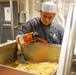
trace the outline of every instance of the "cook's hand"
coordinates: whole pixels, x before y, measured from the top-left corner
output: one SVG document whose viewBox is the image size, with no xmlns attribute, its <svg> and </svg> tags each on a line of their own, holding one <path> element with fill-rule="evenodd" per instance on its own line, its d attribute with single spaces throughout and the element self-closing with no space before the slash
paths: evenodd
<svg viewBox="0 0 76 75">
<path fill-rule="evenodd" d="M 20 34 L 16 36 L 16 40 L 17 44 L 20 44 L 21 46 L 25 46 L 29 44 L 29 42 L 24 42 L 22 45 L 19 39 L 21 36 L 22 38 L 22 34 Z"/>
<path fill-rule="evenodd" d="M 22 35 L 20 34 L 16 36 L 16 41 L 19 45 L 20 44 L 19 37 Z"/>
<path fill-rule="evenodd" d="M 20 34 L 16 36 L 16 40 L 18 44 L 23 45 L 25 45 L 23 46 L 27 45 L 32 42 L 36 41 L 39 36 L 39 33 L 35 31 L 33 32 L 32 32 L 24 34 Z"/>
</svg>

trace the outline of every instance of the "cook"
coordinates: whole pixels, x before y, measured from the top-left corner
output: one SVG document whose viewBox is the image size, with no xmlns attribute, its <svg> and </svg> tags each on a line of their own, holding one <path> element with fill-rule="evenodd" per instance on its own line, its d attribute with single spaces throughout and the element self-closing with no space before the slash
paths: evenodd
<svg viewBox="0 0 76 75">
<path fill-rule="evenodd" d="M 23 24 L 20 29 L 21 30 L 17 33 L 18 35 L 16 37 L 17 42 L 19 42 L 19 37 L 25 34 L 28 34 L 33 32 L 37 32 L 39 35 L 39 37 L 43 39 L 48 41 L 48 43 L 58 44 L 62 44 L 62 42 L 64 31 L 64 27 L 63 29 L 62 25 L 60 25 L 56 22 L 54 18 L 55 18 L 56 12 L 56 4 L 53 2 L 45 2 L 43 3 L 42 4 L 42 9 L 40 11 L 40 17 L 38 17 L 31 19 Z M 29 35 L 24 35 L 27 36 Z M 30 39 L 29 37 L 28 39 Z"/>
</svg>

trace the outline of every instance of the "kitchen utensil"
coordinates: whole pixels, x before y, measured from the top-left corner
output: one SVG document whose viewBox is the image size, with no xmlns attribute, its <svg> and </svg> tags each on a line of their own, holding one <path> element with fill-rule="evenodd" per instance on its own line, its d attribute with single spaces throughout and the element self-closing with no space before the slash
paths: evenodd
<svg viewBox="0 0 76 75">
<path fill-rule="evenodd" d="M 19 63 L 24 64 L 25 64 L 25 59 L 23 54 L 21 50 L 21 47 L 18 43 L 18 49 L 17 54 L 17 58 L 19 62 Z"/>
<path fill-rule="evenodd" d="M 30 44 L 26 46 L 22 46 L 22 49 L 25 59 L 32 62 L 36 62 L 35 63 L 44 61 L 44 60 L 46 57 L 49 51 L 50 47 L 50 45 L 46 43 L 40 42 L 32 42 L 34 43 L 30 43 Z"/>
</svg>

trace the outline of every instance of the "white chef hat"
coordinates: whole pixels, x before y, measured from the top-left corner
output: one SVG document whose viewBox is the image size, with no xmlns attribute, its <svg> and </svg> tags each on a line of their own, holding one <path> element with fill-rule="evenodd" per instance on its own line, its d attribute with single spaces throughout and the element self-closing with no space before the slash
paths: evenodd
<svg viewBox="0 0 76 75">
<path fill-rule="evenodd" d="M 46 2 L 42 3 L 42 11 L 45 12 L 52 13 L 56 13 L 56 5 L 57 4 L 53 3 L 53 1 L 49 2 Z"/>
</svg>

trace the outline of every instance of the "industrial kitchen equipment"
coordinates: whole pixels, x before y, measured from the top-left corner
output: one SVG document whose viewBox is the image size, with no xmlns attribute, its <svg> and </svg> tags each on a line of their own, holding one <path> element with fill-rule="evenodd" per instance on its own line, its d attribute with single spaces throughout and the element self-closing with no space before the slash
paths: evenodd
<svg viewBox="0 0 76 75">
<path fill-rule="evenodd" d="M 11 41 L 0 45 L 0 68 L 3 68 L 3 71 L 1 71 L 0 74 L 3 72 L 3 74 L 1 75 L 3 75 L 7 72 L 9 71 L 7 71 L 9 68 L 13 73 L 15 75 L 14 73 L 14 69 L 16 73 L 16 71 L 23 72 L 27 75 L 34 75 L 34 74 L 29 72 L 16 70 L 15 69 L 14 67 L 9 67 L 10 62 L 11 63 L 15 63 L 14 62 L 17 58 L 16 54 L 18 49 L 17 46 L 16 40 L 12 41 Z M 51 44 L 51 48 L 48 53 L 45 59 L 44 60 L 45 62 L 49 62 L 47 61 L 52 62 L 58 62 L 59 57 L 60 53 L 61 45 L 57 45 Z M 36 44 L 35 43 L 31 43 L 31 45 L 30 43 L 28 48 L 28 45 L 26 49 L 30 49 L 29 48 L 29 47 L 33 48 L 32 45 L 32 44 Z M 25 52 L 27 53 L 28 50 Z M 37 46 L 39 44 L 38 42 Z M 29 60 L 28 58 L 27 61 Z M 23 73 L 22 75 L 24 75 Z M 8 60 L 8 61 L 7 62 L 7 60 Z M 11 70 L 11 69 L 12 69 L 13 70 Z M 5 72 L 4 73 L 4 71 L 5 71 Z M 36 75 L 36 74 L 35 73 L 35 75 Z"/>
</svg>

